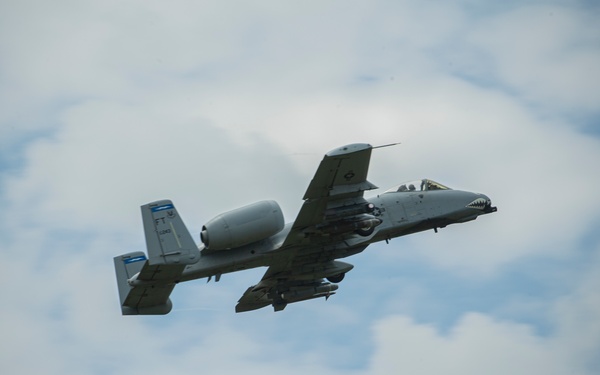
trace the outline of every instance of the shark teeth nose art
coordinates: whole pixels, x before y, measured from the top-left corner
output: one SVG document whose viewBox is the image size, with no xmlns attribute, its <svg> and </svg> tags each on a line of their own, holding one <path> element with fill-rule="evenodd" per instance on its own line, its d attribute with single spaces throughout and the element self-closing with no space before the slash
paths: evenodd
<svg viewBox="0 0 600 375">
<path fill-rule="evenodd" d="M 477 199 L 467 205 L 466 207 L 471 208 L 483 210 L 487 205 L 488 203 L 486 199 L 482 198 L 477 198 Z"/>
</svg>

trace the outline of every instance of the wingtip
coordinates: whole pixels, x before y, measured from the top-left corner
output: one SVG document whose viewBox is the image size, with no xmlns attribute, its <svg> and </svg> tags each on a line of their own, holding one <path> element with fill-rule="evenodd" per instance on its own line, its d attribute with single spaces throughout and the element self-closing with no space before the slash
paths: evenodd
<svg viewBox="0 0 600 375">
<path fill-rule="evenodd" d="M 331 157 L 332 156 L 338 156 L 352 153 L 374 148 L 370 144 L 364 143 L 354 143 L 356 144 L 351 144 L 340 147 L 330 151 L 326 155 Z"/>
</svg>

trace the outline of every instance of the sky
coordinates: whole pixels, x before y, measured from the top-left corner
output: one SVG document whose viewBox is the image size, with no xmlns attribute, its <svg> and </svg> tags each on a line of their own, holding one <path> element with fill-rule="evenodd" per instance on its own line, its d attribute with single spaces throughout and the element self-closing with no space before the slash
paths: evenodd
<svg viewBox="0 0 600 375">
<path fill-rule="evenodd" d="M 0 322 L 0 372 L 57 374 L 272 373 L 301 374 L 509 374 L 587 375 L 600 373 L 600 201 L 598 197 L 600 150 L 600 6 L 594 1 L 241 1 L 8 1 L 0 2 L 0 252 L 2 256 Z M 112 257 L 145 248 L 139 205 L 159 199 L 173 199 L 196 242 L 202 225 L 220 213 L 267 198 L 280 203 L 287 221 L 294 221 L 309 182 L 325 152 L 349 143 L 392 144 L 401 145 L 373 150 L 368 180 L 381 188 L 365 195 L 377 194 L 401 182 L 427 177 L 454 188 L 486 193 L 499 210 L 472 222 L 377 243 L 347 261 L 355 265 L 334 296 L 290 305 L 278 314 L 267 308 L 237 315 L 233 309 L 240 295 L 263 276 L 264 268 L 224 275 L 219 283 L 198 280 L 178 285 L 172 295 L 174 310 L 167 316 L 121 316 Z"/>
</svg>

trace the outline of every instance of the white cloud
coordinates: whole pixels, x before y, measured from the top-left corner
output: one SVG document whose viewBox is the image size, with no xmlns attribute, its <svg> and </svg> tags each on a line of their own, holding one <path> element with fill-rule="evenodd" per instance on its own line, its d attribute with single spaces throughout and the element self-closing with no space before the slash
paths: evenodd
<svg viewBox="0 0 600 375">
<path fill-rule="evenodd" d="M 373 359 L 370 374 L 385 374 L 403 372 L 422 374 L 433 374 L 442 372 L 450 374 L 478 373 L 499 374 L 529 374 L 533 373 L 562 374 L 572 373 L 573 366 L 566 361 L 564 352 L 558 350 L 534 335 L 530 327 L 508 322 L 500 322 L 481 314 L 471 313 L 463 317 L 447 336 L 439 334 L 432 326 L 415 324 L 410 318 L 400 316 L 388 318 L 378 323 L 376 330 L 378 349 Z"/>
<path fill-rule="evenodd" d="M 600 63 L 600 57 L 597 50 L 597 42 L 600 35 L 596 27 L 594 13 L 568 6 L 548 5 L 547 4 L 521 7 L 489 19 L 480 20 L 467 38 L 468 42 L 472 43 L 488 56 L 488 61 L 492 62 L 488 72 L 497 80 L 535 104 L 544 107 L 548 111 L 555 111 L 554 105 L 560 102 L 560 108 L 567 108 L 574 111 L 587 110 L 596 111 L 600 103 L 595 93 L 600 81 L 600 77 L 594 73 Z"/>
<path fill-rule="evenodd" d="M 596 357 L 600 346 L 600 299 L 597 293 L 600 282 L 597 272 L 598 261 L 597 256 L 582 270 L 581 280 L 569 295 L 556 299 L 543 314 L 553 322 L 553 330 L 541 336 L 532 325 L 494 318 L 485 314 L 473 312 L 466 313 L 444 334 L 430 324 L 416 323 L 410 316 L 392 315 L 375 324 L 376 350 L 367 374 L 383 374 L 403 372 L 422 374 L 434 374 L 442 372 L 450 374 L 478 373 L 499 374 L 527 374 L 536 373 L 559 374 L 597 374 L 599 363 Z M 531 303 L 539 302 L 541 298 L 532 296 Z"/>
</svg>

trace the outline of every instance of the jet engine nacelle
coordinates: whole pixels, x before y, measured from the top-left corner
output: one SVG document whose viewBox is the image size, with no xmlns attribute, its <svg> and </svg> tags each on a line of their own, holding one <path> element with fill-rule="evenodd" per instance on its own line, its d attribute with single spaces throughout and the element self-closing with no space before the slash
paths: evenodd
<svg viewBox="0 0 600 375">
<path fill-rule="evenodd" d="M 274 201 L 262 201 L 218 215 L 203 226 L 200 236 L 202 242 L 209 250 L 224 250 L 242 246 L 265 239 L 281 231 L 284 227 L 284 218 L 280 206 Z"/>
</svg>

